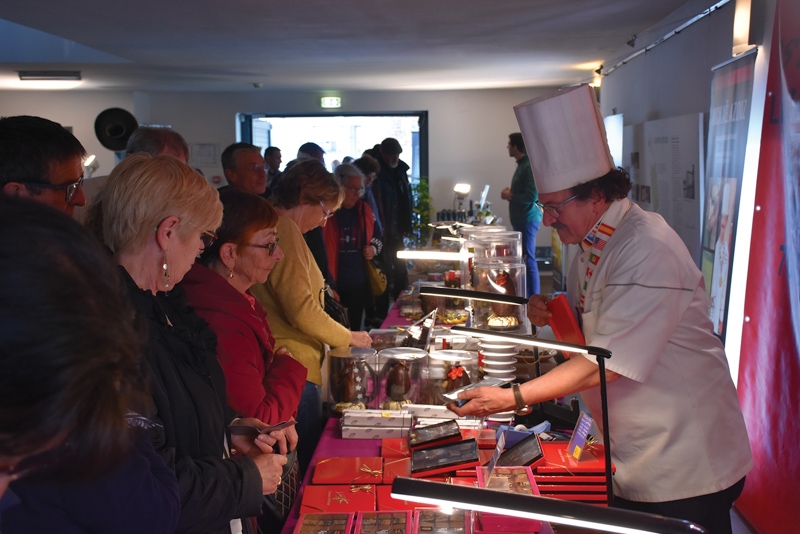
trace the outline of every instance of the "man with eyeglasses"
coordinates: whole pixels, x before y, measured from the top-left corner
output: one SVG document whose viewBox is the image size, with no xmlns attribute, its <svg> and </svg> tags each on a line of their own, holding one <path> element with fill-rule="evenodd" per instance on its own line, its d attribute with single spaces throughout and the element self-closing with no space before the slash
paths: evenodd
<svg viewBox="0 0 800 534">
<path fill-rule="evenodd" d="M 260 147 L 247 143 L 235 143 L 225 148 L 221 156 L 222 166 L 229 188 L 259 195 L 263 195 L 267 188 L 267 174 L 264 161 Z"/>
<path fill-rule="evenodd" d="M 31 116 L 17 116 L 0 118 L 0 186 L 4 195 L 29 198 L 44 203 L 72 216 L 76 206 L 83 206 L 87 200 L 82 190 L 83 178 L 82 160 L 86 153 L 85 149 L 73 134 L 59 124 L 43 118 Z"/>
<path fill-rule="evenodd" d="M 730 508 L 744 487 L 745 476 L 753 465 L 748 436 L 722 342 L 713 334 L 703 276 L 680 237 L 657 213 L 647 212 L 626 198 L 631 186 L 627 171 L 615 167 L 609 151 L 602 117 L 592 87 L 583 85 L 519 105 L 515 111 L 530 151 L 545 226 L 554 227 L 563 243 L 580 246 L 567 276 L 568 300 L 588 345 L 608 349 L 613 354 L 606 364 L 610 453 L 616 466 L 613 506 L 688 520 L 703 526 L 711 533 L 731 533 Z M 507 390 L 479 387 L 458 396 L 470 400 L 461 408 L 451 405 L 459 415 L 484 415 L 515 409 L 580 392 L 597 425 L 602 419 L 598 366 L 592 356 L 575 354 L 566 362 L 538 378 Z M 544 327 L 552 316 L 547 307 L 548 296 L 532 295 L 527 312 L 532 324 Z"/>
<path fill-rule="evenodd" d="M 509 214 L 512 227 L 515 231 L 521 232 L 523 255 L 526 267 L 527 298 L 540 292 L 540 281 L 538 267 L 536 260 L 536 236 L 542 220 L 542 212 L 537 207 L 538 194 L 530 162 L 522 135 L 517 132 L 509 135 L 509 141 L 507 147 L 509 156 L 514 158 L 517 164 L 510 187 L 501 191 L 501 198 L 509 202 Z"/>
</svg>

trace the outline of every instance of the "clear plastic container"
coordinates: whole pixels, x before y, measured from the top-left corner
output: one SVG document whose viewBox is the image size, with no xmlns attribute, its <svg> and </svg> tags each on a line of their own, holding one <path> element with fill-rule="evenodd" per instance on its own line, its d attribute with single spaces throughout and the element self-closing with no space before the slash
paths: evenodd
<svg viewBox="0 0 800 534">
<path fill-rule="evenodd" d="M 384 349 L 378 353 L 378 358 L 380 371 L 378 378 L 378 405 L 381 410 L 400 410 L 405 404 L 417 403 L 421 384 L 421 371 L 427 355 L 424 350 L 412 348 L 397 347 Z"/>
<path fill-rule="evenodd" d="M 503 227 L 491 227 L 478 227 L 463 229 L 462 236 L 464 240 L 461 247 L 461 251 L 464 258 L 461 262 L 461 283 L 463 288 L 470 289 L 473 276 L 473 264 L 476 257 L 480 260 L 498 258 L 498 253 L 501 260 L 516 262 L 520 261 L 521 255 L 521 232 L 507 230 Z M 515 241 L 520 243 L 515 246 Z"/>
<path fill-rule="evenodd" d="M 439 350 L 430 352 L 427 362 L 427 368 L 423 370 L 423 377 L 420 403 L 442 405 L 450 402 L 443 394 L 470 384 L 478 380 L 477 354 L 471 351 L 457 350 Z"/>
<path fill-rule="evenodd" d="M 329 390 L 330 400 L 335 403 L 334 410 L 341 412 L 346 409 L 365 409 L 373 407 L 377 392 L 377 353 L 374 349 L 353 347 L 339 347 L 328 352 L 329 370 Z"/>
<path fill-rule="evenodd" d="M 526 266 L 522 263 L 508 263 L 496 261 L 490 261 L 476 262 L 473 269 L 473 279 L 472 284 L 475 291 L 494 293 L 500 295 L 525 297 L 527 293 L 526 280 Z M 472 300 L 474 328 L 493 330 L 512 333 L 525 331 L 526 306 L 478 300 Z"/>
</svg>

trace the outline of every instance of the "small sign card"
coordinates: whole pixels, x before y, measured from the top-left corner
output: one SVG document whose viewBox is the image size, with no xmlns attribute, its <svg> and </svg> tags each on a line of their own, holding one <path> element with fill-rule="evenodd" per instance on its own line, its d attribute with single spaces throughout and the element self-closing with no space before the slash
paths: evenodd
<svg viewBox="0 0 800 534">
<path fill-rule="evenodd" d="M 588 434 L 592 427 L 593 419 L 586 413 L 582 411 L 577 422 L 571 439 L 568 446 L 568 454 L 579 461 L 586 444 Z"/>
</svg>

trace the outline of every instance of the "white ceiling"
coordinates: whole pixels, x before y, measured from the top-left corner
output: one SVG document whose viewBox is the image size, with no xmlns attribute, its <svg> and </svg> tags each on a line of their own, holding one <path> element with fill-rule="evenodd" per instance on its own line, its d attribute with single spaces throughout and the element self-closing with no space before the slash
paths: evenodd
<svg viewBox="0 0 800 534">
<path fill-rule="evenodd" d="M 30 69 L 82 70 L 84 89 L 212 91 L 254 90 L 253 84 L 282 89 L 387 89 L 405 90 L 557 86 L 590 80 L 601 63 L 609 63 L 632 35 L 650 28 L 686 2 L 682 0 L 372 0 L 142 0 L 123 2 L 116 0 L 3 0 L 0 4 L 0 88 L 19 88 L 16 71 Z"/>
</svg>

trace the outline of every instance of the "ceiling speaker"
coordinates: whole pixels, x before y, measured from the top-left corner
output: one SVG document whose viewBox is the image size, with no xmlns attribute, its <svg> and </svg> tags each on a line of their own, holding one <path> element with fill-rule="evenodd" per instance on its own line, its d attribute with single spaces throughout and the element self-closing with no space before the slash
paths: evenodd
<svg viewBox="0 0 800 534">
<path fill-rule="evenodd" d="M 115 151 L 125 151 L 127 142 L 134 130 L 138 127 L 138 123 L 133 115 L 129 112 L 120 108 L 110 108 L 100 113 L 95 120 L 95 132 L 98 139 L 105 148 Z"/>
</svg>

